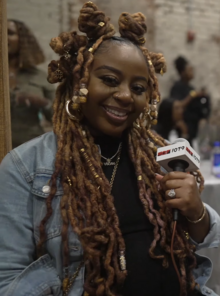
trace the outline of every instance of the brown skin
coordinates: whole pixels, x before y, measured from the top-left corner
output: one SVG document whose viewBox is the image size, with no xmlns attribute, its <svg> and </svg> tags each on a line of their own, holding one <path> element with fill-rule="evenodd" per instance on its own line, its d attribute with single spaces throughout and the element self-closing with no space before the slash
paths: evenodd
<svg viewBox="0 0 220 296">
<path fill-rule="evenodd" d="M 195 179 L 192 175 L 186 173 L 180 172 L 172 172 L 165 175 L 164 177 L 160 175 L 155 175 L 165 193 L 166 199 L 166 205 L 171 208 L 180 210 L 181 214 L 186 217 L 193 221 L 199 220 L 203 213 L 203 206 Z M 197 242 L 199 243 L 203 242 L 208 233 L 210 229 L 210 220 L 207 212 L 203 220 L 196 224 L 188 222 L 189 232 L 190 236 Z M 175 189 L 176 197 L 173 199 L 168 196 L 170 189 Z"/>
<path fill-rule="evenodd" d="M 11 21 L 8 21 L 8 44 L 9 66 L 9 71 L 10 75 L 9 80 L 10 84 L 10 88 L 13 89 L 17 87 L 17 73 L 19 70 L 19 37 L 17 28 L 15 23 Z M 46 106 L 49 102 L 46 98 L 35 96 L 37 95 L 21 92 L 18 89 L 17 94 L 15 99 L 17 105 L 24 105 L 24 104 L 28 106 L 33 105 L 38 108 L 41 108 Z"/>
<path fill-rule="evenodd" d="M 98 52 L 94 57 L 94 61 L 91 68 L 88 89 L 89 93 L 87 103 L 83 105 L 82 110 L 93 134 L 106 134 L 111 136 L 120 137 L 124 130 L 131 126 L 143 111 L 146 106 L 146 102 L 149 100 L 147 91 L 148 89 L 148 77 L 149 77 L 147 64 L 142 52 L 134 46 L 124 44 L 120 45 L 107 41 L 109 49 L 107 53 Z M 110 117 L 103 107 L 109 107 L 117 111 L 128 114 L 124 118 L 124 120 L 118 120 Z"/>
</svg>

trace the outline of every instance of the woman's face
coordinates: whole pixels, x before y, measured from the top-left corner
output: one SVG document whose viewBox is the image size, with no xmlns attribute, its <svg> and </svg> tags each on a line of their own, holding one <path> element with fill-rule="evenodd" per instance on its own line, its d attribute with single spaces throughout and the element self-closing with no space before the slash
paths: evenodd
<svg viewBox="0 0 220 296">
<path fill-rule="evenodd" d="M 8 51 L 9 55 L 14 55 L 18 54 L 19 50 L 19 38 L 17 28 L 14 22 L 10 21 L 8 21 Z"/>
<path fill-rule="evenodd" d="M 82 110 L 85 117 L 91 129 L 94 134 L 106 134 L 112 136 L 120 137 L 123 131 L 132 125 L 133 123 L 139 116 L 145 107 L 148 99 L 148 81 L 149 75 L 146 61 L 141 51 L 133 45 L 128 45 L 123 43 L 119 45 L 115 42 L 107 41 L 108 42 L 106 50 L 101 50 L 95 54 L 93 63 L 90 72 L 90 77 L 88 85 L 88 98 L 87 103 L 83 105 Z"/>
</svg>

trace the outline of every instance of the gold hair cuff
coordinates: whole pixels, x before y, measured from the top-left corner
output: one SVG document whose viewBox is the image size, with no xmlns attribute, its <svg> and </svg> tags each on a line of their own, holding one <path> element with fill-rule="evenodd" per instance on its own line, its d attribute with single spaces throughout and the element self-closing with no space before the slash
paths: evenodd
<svg viewBox="0 0 220 296">
<path fill-rule="evenodd" d="M 150 60 L 148 60 L 149 65 L 152 66 L 152 61 Z"/>
<path fill-rule="evenodd" d="M 146 40 L 144 37 L 140 37 L 142 38 L 139 38 L 140 43 L 143 44 L 147 41 Z"/>
<path fill-rule="evenodd" d="M 101 27 L 105 26 L 105 23 L 104 22 L 100 22 L 97 24 Z"/>
<path fill-rule="evenodd" d="M 198 220 L 194 221 L 193 221 L 186 217 L 187 220 L 191 223 L 196 224 L 203 220 L 205 216 L 207 211 L 205 206 L 203 202 L 203 211 L 202 215 Z"/>
<path fill-rule="evenodd" d="M 93 53 L 93 48 L 92 47 L 87 50 L 91 53 Z"/>
</svg>

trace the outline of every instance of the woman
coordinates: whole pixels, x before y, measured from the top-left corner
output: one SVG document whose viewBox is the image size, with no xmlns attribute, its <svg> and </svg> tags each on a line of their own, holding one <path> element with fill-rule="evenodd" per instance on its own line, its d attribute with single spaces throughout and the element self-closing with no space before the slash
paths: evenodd
<svg viewBox="0 0 220 296">
<path fill-rule="evenodd" d="M 52 113 L 52 100 L 54 96 L 54 88 L 47 83 L 45 73 L 37 68 L 36 65 L 44 62 L 44 55 L 36 39 L 24 23 L 16 20 L 8 20 L 8 44 L 9 66 L 10 100 L 11 98 L 11 114 L 12 136 L 12 146 L 14 148 L 27 141 L 44 133 L 40 121 L 39 113 L 41 112 L 49 122 L 51 121 Z"/>
<path fill-rule="evenodd" d="M 209 277 L 212 263 L 207 259 L 201 258 L 197 261 L 193 250 L 197 247 L 217 246 L 219 242 L 219 215 L 207 205 L 202 204 L 195 179 L 192 175 L 176 172 L 162 177 L 159 165 L 155 161 L 156 145 L 164 145 L 163 139 L 154 136 L 143 124 L 148 120 L 154 121 L 156 104 L 159 99 L 158 84 L 154 73 L 166 70 L 164 59 L 161 54 L 150 53 L 143 46 L 145 40 L 143 36 L 146 31 L 145 17 L 140 13 L 132 15 L 123 12 L 119 20 L 119 29 L 122 37 L 114 37 L 115 31 L 108 18 L 91 1 L 82 7 L 79 18 L 79 30 L 87 34 L 82 36 L 75 32 L 62 34 L 51 41 L 51 47 L 60 55 L 60 59 L 50 63 L 48 80 L 52 83 L 60 82 L 54 105 L 54 133 L 48 133 L 12 151 L 2 162 L 0 173 L 1 202 L 0 213 L 2 225 L 0 236 L 2 240 L 0 244 L 0 291 L 2 295 L 70 295 L 74 296 L 89 295 L 193 295 L 197 293 L 196 288 L 208 295 L 204 286 L 207 278 L 201 275 L 202 269 Z M 183 218 L 178 224 L 175 240 L 173 245 L 179 279 L 171 261 L 171 236 L 173 229 L 172 208 L 180 209 Z M 170 189 L 174 189 L 177 199 L 170 199 Z M 191 237 L 190 242 L 185 235 L 186 229 Z M 201 180 L 202 187 L 202 178 L 199 173 L 192 173 Z"/>
</svg>

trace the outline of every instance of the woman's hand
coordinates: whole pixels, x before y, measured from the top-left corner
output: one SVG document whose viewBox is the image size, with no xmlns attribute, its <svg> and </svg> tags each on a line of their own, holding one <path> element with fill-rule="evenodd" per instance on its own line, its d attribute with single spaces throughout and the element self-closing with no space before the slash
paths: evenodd
<svg viewBox="0 0 220 296">
<path fill-rule="evenodd" d="M 200 219 L 204 213 L 204 209 L 202 201 L 201 201 L 199 192 L 195 178 L 191 175 L 186 173 L 180 172 L 171 172 L 164 176 L 158 175 L 157 173 L 156 177 L 165 193 L 166 199 L 166 205 L 171 208 L 178 209 L 182 215 L 186 217 L 192 221 L 196 221 Z M 202 243 L 210 230 L 210 221 L 208 212 L 206 211 L 204 218 L 196 224 L 188 222 L 188 230 L 190 235 L 192 239 L 198 243 Z M 171 198 L 168 194 L 171 189 L 175 189 L 175 197 Z"/>
<path fill-rule="evenodd" d="M 202 215 L 203 211 L 203 204 L 201 200 L 197 184 L 195 178 L 191 175 L 186 173 L 180 172 L 172 172 L 165 175 L 164 177 L 160 175 L 155 175 L 165 193 L 166 201 L 166 205 L 171 208 L 174 208 L 180 210 L 181 214 L 191 220 L 195 221 L 199 219 Z M 168 194 L 172 188 L 175 190 L 175 198 L 171 198 Z"/>
</svg>

